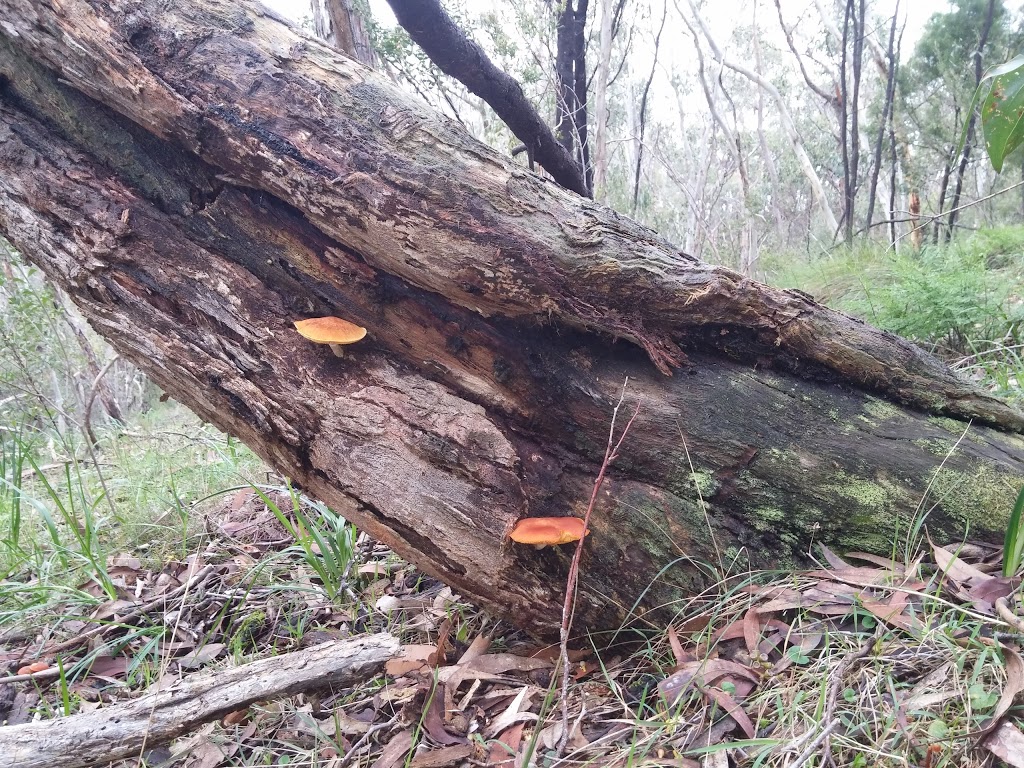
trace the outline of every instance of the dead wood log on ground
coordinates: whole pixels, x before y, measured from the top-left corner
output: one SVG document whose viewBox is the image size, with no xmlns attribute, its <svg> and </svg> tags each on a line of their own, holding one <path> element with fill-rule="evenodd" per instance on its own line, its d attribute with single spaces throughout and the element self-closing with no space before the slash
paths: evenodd
<svg viewBox="0 0 1024 768">
<path fill-rule="evenodd" d="M 140 755 L 144 749 L 150 749 L 188 732 L 197 726 L 253 704 L 298 693 L 350 687 L 379 673 L 387 660 L 398 653 L 400 643 L 390 635 L 382 634 L 328 643 L 228 669 L 219 669 L 187 677 L 163 690 L 126 702 L 67 717 L 0 728 L 0 754 L 9 768 L 70 768 L 103 764 Z"/>
<path fill-rule="evenodd" d="M 242 0 L 42 4 L 24 0 L 0 0 L 0 230 L 71 295 L 96 329 L 178 400 L 244 441 L 286 475 L 428 572 L 534 633 L 551 634 L 558 621 L 569 553 L 511 546 L 505 535 L 520 516 L 582 512 L 603 453 L 611 408 L 626 376 L 642 410 L 598 504 L 583 562 L 577 626 L 612 630 L 627 622 L 662 627 L 681 600 L 723 568 L 788 567 L 804 562 L 814 542 L 890 554 L 922 514 L 934 539 L 999 539 L 1024 476 L 1024 415 L 974 387 L 913 345 L 823 307 L 799 293 L 775 290 L 682 254 L 647 229 L 539 178 L 475 141 L 385 80 Z M 369 337 L 340 360 L 296 336 L 292 320 L 331 313 L 369 327 Z"/>
</svg>

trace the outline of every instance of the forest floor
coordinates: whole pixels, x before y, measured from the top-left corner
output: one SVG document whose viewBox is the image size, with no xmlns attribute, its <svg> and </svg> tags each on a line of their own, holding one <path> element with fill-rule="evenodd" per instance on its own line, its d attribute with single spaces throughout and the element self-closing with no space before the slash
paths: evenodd
<svg viewBox="0 0 1024 768">
<path fill-rule="evenodd" d="M 67 388 L 53 374 L 83 342 L 51 294 L 29 281 L 25 292 L 1 294 L 0 345 L 18 365 L 0 369 L 0 650 L 9 677 L 0 678 L 0 721 L 10 725 L 107 709 L 178 680 L 357 636 L 389 631 L 402 649 L 377 675 L 352 688 L 304 692 L 247 706 L 112 765 L 201 767 L 269 765 L 394 768 L 442 766 L 692 766 L 696 768 L 896 766 L 919 768 L 1024 765 L 1024 629 L 1018 579 L 1002 577 L 1003 551 L 970 543 L 941 548 L 927 539 L 928 498 L 913 511 L 917 523 L 886 557 L 821 549 L 810 553 L 818 564 L 804 572 L 720 572 L 714 586 L 680 601 L 676 619 L 659 631 L 613 646 L 589 637 L 573 638 L 570 693 L 561 697 L 558 649 L 539 645 L 418 571 L 267 470 L 244 446 L 204 424 L 125 368 L 113 367 L 118 398 L 132 391 L 138 405 L 119 423 L 104 419 L 98 402 L 92 420 L 76 417 L 70 402 L 90 400 L 93 375 L 67 374 Z M 883 325 L 923 339 L 991 391 L 1019 398 L 1024 366 L 1016 339 L 1021 281 L 993 271 L 1024 250 L 1024 229 L 985 249 L 937 253 L 905 263 L 853 253 L 791 271 L 789 282 Z"/>
<path fill-rule="evenodd" d="M 38 663 L 34 679 L 0 680 L 0 716 L 9 724 L 87 711 L 121 702 L 198 671 L 234 666 L 337 639 L 385 631 L 398 636 L 403 648 L 378 676 L 353 689 L 317 691 L 254 705 L 115 765 L 196 768 L 253 765 L 415 767 L 450 765 L 781 766 L 951 766 L 1022 765 L 1024 718 L 1014 699 L 1024 690 L 1023 627 L 1012 620 L 1015 582 L 999 576 L 1001 552 L 967 543 L 953 550 L 927 544 L 891 558 L 819 550 L 820 567 L 801 573 L 725 573 L 717 586 L 680 604 L 677 621 L 636 644 L 607 648 L 580 637 L 573 642 L 567 745 L 559 749 L 564 728 L 556 653 L 491 618 L 264 471 L 245 450 L 169 403 L 148 431 L 130 430 L 104 437 L 122 444 L 100 456 L 159 450 L 164 462 L 203 461 L 201 474 L 176 473 L 191 488 L 165 485 L 167 510 L 151 520 L 113 518 L 100 500 L 84 515 L 90 470 L 30 466 L 23 510 L 50 508 L 53 530 L 20 531 L 21 567 L 0 584 L 0 650 L 12 676 Z M 128 502 L 133 488 L 112 489 L 115 505 Z"/>
</svg>

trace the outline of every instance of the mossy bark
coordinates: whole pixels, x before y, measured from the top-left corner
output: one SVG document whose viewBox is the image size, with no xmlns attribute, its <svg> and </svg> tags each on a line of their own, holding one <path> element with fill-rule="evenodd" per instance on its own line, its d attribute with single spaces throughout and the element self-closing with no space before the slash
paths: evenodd
<svg viewBox="0 0 1024 768">
<path fill-rule="evenodd" d="M 774 290 L 679 253 L 652 232 L 517 167 L 372 73 L 242 0 L 97 3 L 0 0 L 0 230 L 71 295 L 96 329 L 182 403 L 250 445 L 279 470 L 430 573 L 533 633 L 550 636 L 558 620 L 570 550 L 513 547 L 506 532 L 523 515 L 582 514 L 606 444 L 611 410 L 628 378 L 627 409 L 638 399 L 641 412 L 600 497 L 583 559 L 578 627 L 661 626 L 686 596 L 726 569 L 797 566 L 816 542 L 887 553 L 923 519 L 932 538 L 999 540 L 1024 474 L 1024 415 L 966 383 L 914 346 L 822 307 L 801 294 Z M 369 328 L 369 336 L 339 359 L 295 334 L 292 320 L 331 313 Z"/>
</svg>

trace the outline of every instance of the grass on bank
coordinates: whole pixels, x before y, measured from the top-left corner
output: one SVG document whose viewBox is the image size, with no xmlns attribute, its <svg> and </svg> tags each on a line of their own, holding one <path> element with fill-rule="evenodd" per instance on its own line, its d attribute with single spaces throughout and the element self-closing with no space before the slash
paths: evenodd
<svg viewBox="0 0 1024 768">
<path fill-rule="evenodd" d="M 437 679 L 475 647 L 524 659 L 544 654 L 515 631 L 502 626 L 354 531 L 339 516 L 270 475 L 248 450 L 156 393 L 129 365 L 112 367 L 112 394 L 124 406 L 121 423 L 94 405 L 91 441 L 82 419 L 94 385 L 88 356 L 104 366 L 112 354 L 68 313 L 62 299 L 11 255 L 0 285 L 0 643 L 12 672 L 42 649 L 102 626 L 98 640 L 45 658 L 58 673 L 37 683 L 16 683 L 22 701 L 7 708 L 7 717 L 55 717 L 97 706 L 154 684 L 164 675 L 269 655 L 345 634 L 390 629 L 406 642 L 406 662 L 361 689 L 258 705 L 236 723 L 211 724 L 142 758 L 144 765 L 370 765 L 404 746 L 386 765 L 429 766 L 448 735 L 464 753 L 454 764 L 482 765 L 516 755 L 537 765 L 698 766 L 872 766 L 978 766 L 999 764 L 972 734 L 988 724 L 1020 682 L 1014 633 L 989 604 L 981 604 L 928 551 L 910 562 L 824 562 L 822 572 L 800 574 L 723 573 L 718 584 L 680 603 L 678 619 L 625 655 L 593 645 L 579 660 L 571 696 L 574 725 L 567 754 L 555 754 L 559 724 L 553 669 L 525 662 L 476 679 L 467 673 L 436 721 Z M 1020 364 L 1017 345 L 1023 230 L 984 235 L 967 244 L 912 256 L 865 249 L 808 263 L 769 261 L 774 279 L 930 346 L 993 390 L 1017 398 Z M 964 564 L 989 578 L 1000 570 L 998 551 L 960 552 Z M 218 568 L 194 600 L 174 590 L 205 563 Z M 125 610 L 163 596 L 160 608 L 124 623 Z M 421 645 L 441 650 L 433 664 L 417 656 Z"/>
</svg>

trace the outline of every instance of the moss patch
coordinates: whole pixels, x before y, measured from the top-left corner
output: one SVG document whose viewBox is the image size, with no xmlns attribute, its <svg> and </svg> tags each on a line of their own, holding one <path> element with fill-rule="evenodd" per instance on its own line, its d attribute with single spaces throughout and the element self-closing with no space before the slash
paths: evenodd
<svg viewBox="0 0 1024 768">
<path fill-rule="evenodd" d="M 930 489 L 928 506 L 935 504 L 951 519 L 962 526 L 969 521 L 973 523 L 976 530 L 979 523 L 988 531 L 997 532 L 1004 529 L 1020 489 L 1024 483 L 1024 477 L 997 472 L 983 465 L 973 473 L 940 468 L 936 473 Z M 948 535 L 956 535 L 958 531 L 950 530 Z"/>
</svg>

